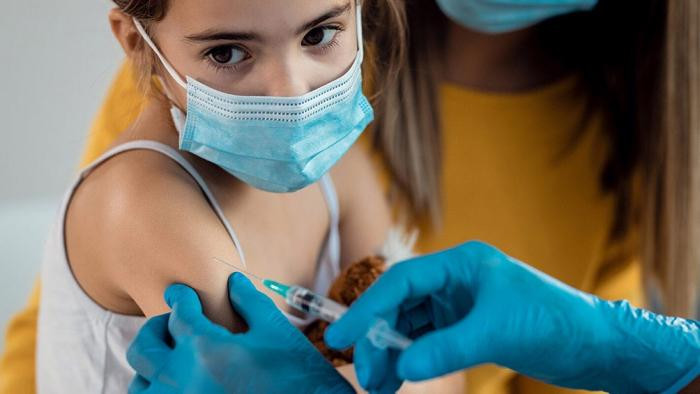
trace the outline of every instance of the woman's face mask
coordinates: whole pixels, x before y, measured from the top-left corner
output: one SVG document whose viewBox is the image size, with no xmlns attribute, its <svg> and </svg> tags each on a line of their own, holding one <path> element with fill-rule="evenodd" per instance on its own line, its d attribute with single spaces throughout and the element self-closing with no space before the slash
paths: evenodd
<svg viewBox="0 0 700 394">
<path fill-rule="evenodd" d="M 222 64 L 211 65 L 214 69 L 231 75 L 200 78 L 177 70 L 150 38 L 139 22 L 134 21 L 138 31 L 158 57 L 170 76 L 186 93 L 186 114 L 173 107 L 173 117 L 180 136 L 180 149 L 191 152 L 219 166 L 238 178 L 259 189 L 275 192 L 289 192 L 298 190 L 316 181 L 336 163 L 356 140 L 373 117 L 373 112 L 362 92 L 361 65 L 363 56 L 360 11 L 359 5 L 333 3 L 326 9 L 319 5 L 325 2 L 313 2 L 318 13 L 295 24 L 281 14 L 276 22 L 250 8 L 251 16 L 257 15 L 265 21 L 248 20 L 250 30 L 222 32 L 211 28 L 200 34 L 189 35 L 184 39 L 196 42 L 212 40 L 217 44 L 205 52 L 203 61 Z M 354 56 L 341 65 L 337 62 L 347 57 L 348 45 Z M 284 31 L 288 32 L 292 40 L 284 38 Z M 351 40 L 346 35 L 347 31 L 354 33 Z M 261 4 L 255 0 L 249 7 Z M 335 49 L 343 44 L 345 50 Z M 320 79 L 319 75 L 333 76 Z M 289 9 L 290 14 L 300 14 Z M 275 48 L 280 52 L 275 57 Z M 311 9 L 305 6 L 296 8 Z"/>
<path fill-rule="evenodd" d="M 589 10 L 596 5 L 597 0 L 436 0 L 438 5 L 447 16 L 463 26 L 479 32 L 496 34 L 510 32 L 526 28 L 553 17 L 577 11 Z"/>
</svg>

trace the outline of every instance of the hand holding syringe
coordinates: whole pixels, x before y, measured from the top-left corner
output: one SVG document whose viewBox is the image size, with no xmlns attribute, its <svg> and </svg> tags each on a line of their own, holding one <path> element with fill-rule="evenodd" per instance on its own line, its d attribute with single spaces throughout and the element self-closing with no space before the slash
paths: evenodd
<svg viewBox="0 0 700 394">
<path fill-rule="evenodd" d="M 268 279 L 264 279 L 220 259 L 214 258 L 215 260 L 244 272 L 249 275 L 258 280 L 267 288 L 282 296 L 289 305 L 301 311 L 331 323 L 335 322 L 347 311 L 346 307 L 326 297 L 316 294 L 305 288 L 294 285 L 287 285 Z M 370 327 L 366 335 L 372 344 L 380 349 L 391 348 L 403 350 L 411 345 L 412 340 L 391 328 L 387 321 L 377 318 Z"/>
</svg>

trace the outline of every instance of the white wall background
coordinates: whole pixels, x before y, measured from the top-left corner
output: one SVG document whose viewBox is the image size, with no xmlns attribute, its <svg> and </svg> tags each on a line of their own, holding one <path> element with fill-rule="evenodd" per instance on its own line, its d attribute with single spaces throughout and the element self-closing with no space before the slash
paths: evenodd
<svg viewBox="0 0 700 394">
<path fill-rule="evenodd" d="M 24 0 L 4 2 L 0 18 L 0 329 L 4 333 L 9 317 L 23 306 L 38 272 L 44 238 L 64 190 L 75 174 L 90 123 L 123 56 L 120 48 L 112 36 L 107 20 L 107 12 L 113 6 L 108 0 Z"/>
</svg>

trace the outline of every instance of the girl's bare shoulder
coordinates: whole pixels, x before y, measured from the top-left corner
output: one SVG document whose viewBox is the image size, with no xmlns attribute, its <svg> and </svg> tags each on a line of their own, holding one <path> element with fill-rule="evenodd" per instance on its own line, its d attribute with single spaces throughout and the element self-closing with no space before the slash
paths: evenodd
<svg viewBox="0 0 700 394">
<path fill-rule="evenodd" d="M 217 255 L 236 260 L 237 256 L 219 222 L 195 181 L 173 160 L 157 152 L 145 150 L 134 150 L 119 154 L 99 166 L 89 174 L 76 191 L 70 204 L 65 223 L 66 245 L 71 266 L 77 279 L 89 295 L 105 307 L 118 312 L 157 313 L 166 309 L 161 293 L 169 283 L 191 279 L 200 284 L 215 280 L 213 274 L 220 274 L 213 265 L 202 262 L 208 256 Z"/>
</svg>

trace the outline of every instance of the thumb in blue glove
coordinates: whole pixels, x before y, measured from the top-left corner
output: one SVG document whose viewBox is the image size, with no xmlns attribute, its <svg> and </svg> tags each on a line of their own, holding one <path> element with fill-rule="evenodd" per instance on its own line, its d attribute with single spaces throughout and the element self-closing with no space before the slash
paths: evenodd
<svg viewBox="0 0 700 394">
<path fill-rule="evenodd" d="M 129 349 L 127 359 L 138 374 L 130 387 L 130 393 L 203 392 L 212 393 L 253 392 L 287 393 L 292 392 L 353 392 L 349 385 L 310 343 L 302 333 L 291 324 L 268 297 L 257 291 L 250 281 L 239 273 L 233 273 L 229 278 L 229 297 L 233 306 L 246 322 L 249 328 L 245 333 L 235 334 L 212 322 L 203 315 L 200 301 L 193 289 L 184 285 L 176 284 L 169 287 L 165 295 L 166 301 L 172 309 L 172 313 L 151 318 L 142 328 Z"/>
</svg>

